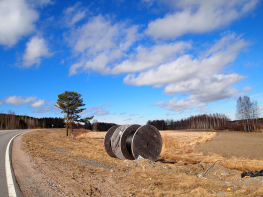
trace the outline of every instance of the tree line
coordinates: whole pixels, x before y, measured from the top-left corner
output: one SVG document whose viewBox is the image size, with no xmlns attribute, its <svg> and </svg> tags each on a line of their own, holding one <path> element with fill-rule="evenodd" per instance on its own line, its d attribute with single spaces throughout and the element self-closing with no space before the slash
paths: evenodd
<svg viewBox="0 0 263 197">
<path fill-rule="evenodd" d="M 63 128 L 64 126 L 64 120 L 61 118 L 50 118 L 52 117 L 37 118 L 26 116 L 16 115 L 15 112 L 9 111 L 9 113 L 7 114 L 0 113 L 0 129 L 2 130 L 21 129 L 25 129 L 44 128 Z"/>
<path fill-rule="evenodd" d="M 65 128 L 65 119 L 61 118 L 46 117 L 42 118 L 36 118 L 23 115 L 16 115 L 15 112 L 9 111 L 9 113 L 7 114 L 0 113 L 0 130 L 24 129 L 47 128 Z M 86 120 L 84 124 L 77 123 L 77 122 L 72 125 L 74 129 L 84 129 L 98 131 L 106 131 L 110 128 L 115 125 L 117 124 L 112 123 L 98 122 L 97 121 L 95 126 L 94 122 L 92 125 L 88 120 L 87 122 Z"/>
<path fill-rule="evenodd" d="M 258 131 L 262 127 L 263 119 L 259 117 L 260 113 L 257 101 L 250 101 L 250 97 L 246 96 L 241 96 L 237 99 L 236 112 L 236 116 L 237 120 L 231 121 L 226 115 L 222 114 L 206 114 L 198 115 L 176 121 L 171 119 L 163 120 L 154 120 L 152 121 L 150 120 L 146 123 L 154 126 L 160 130 L 170 130 L 193 129 L 209 129 L 222 130 L 239 131 L 243 131 L 247 132 Z"/>
<path fill-rule="evenodd" d="M 95 123 L 97 124 L 96 127 L 98 129 L 95 130 L 95 126 L 93 122 L 93 130 L 97 131 L 107 131 L 113 126 L 117 124 L 111 123 L 97 122 Z"/>
<path fill-rule="evenodd" d="M 17 129 L 40 128 L 61 128 L 66 127 L 66 135 L 69 136 L 68 128 L 71 128 L 72 133 L 74 128 L 82 128 L 97 131 L 107 131 L 111 127 L 117 124 L 111 123 L 105 123 L 94 120 L 92 125 L 89 121 L 94 118 L 92 117 L 81 118 L 79 114 L 87 108 L 79 108 L 85 106 L 81 97 L 81 95 L 76 92 L 66 91 L 63 93 L 58 95 L 56 106 L 62 110 L 61 112 L 66 114 L 64 119 L 60 118 L 35 118 L 27 116 L 17 116 L 14 112 L 10 111 L 9 114 L 0 114 L 0 129 Z M 237 121 L 231 121 L 225 114 L 206 114 L 198 115 L 176 121 L 172 119 L 162 120 L 148 120 L 147 123 L 154 126 L 160 130 L 171 130 L 192 129 L 196 129 L 237 130 L 241 130 L 249 132 L 258 130 L 258 127 L 262 125 L 262 119 L 259 119 L 259 108 L 256 101 L 251 101 L 248 96 L 244 96 L 237 99 L 236 111 Z"/>
<path fill-rule="evenodd" d="M 90 122 L 91 121 L 87 121 L 83 124 L 84 123 L 74 123 L 73 128 L 76 129 L 83 129 L 95 131 L 106 131 L 108 130 L 113 126 L 117 124 L 113 123 L 107 123 L 103 122 L 93 121 L 92 125 Z"/>
<path fill-rule="evenodd" d="M 193 129 L 224 129 L 227 127 L 228 123 L 231 120 L 226 116 L 227 115 L 215 113 L 217 114 L 205 114 L 193 116 L 184 119 L 178 120 L 169 119 L 165 120 L 148 120 L 147 123 L 148 124 L 155 126 L 157 129 L 162 130 L 172 130 Z"/>
</svg>

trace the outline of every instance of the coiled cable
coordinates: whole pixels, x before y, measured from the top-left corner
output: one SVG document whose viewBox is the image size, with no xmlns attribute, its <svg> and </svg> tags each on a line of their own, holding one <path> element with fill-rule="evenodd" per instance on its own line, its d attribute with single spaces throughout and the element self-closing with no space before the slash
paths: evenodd
<svg viewBox="0 0 263 197">
<path fill-rule="evenodd" d="M 128 135 L 128 136 L 126 140 L 126 147 L 131 156 L 134 158 L 132 153 L 132 149 L 131 149 L 133 137 L 136 131 L 137 130 L 133 131 Z"/>
</svg>

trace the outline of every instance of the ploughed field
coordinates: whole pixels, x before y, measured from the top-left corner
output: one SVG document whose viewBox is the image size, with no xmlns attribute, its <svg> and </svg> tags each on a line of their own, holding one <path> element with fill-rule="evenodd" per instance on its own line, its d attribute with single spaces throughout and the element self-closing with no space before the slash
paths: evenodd
<svg viewBox="0 0 263 197">
<path fill-rule="evenodd" d="M 49 129 L 30 132 L 16 138 L 14 142 L 13 155 L 13 163 L 16 176 L 24 196 L 86 196 L 191 196 L 220 196 L 222 192 L 229 196 L 263 196 L 263 177 L 241 178 L 241 172 L 246 171 L 257 171 L 263 169 L 262 151 L 263 147 L 263 134 L 248 133 L 202 131 L 202 130 L 161 131 L 163 145 L 161 154 L 155 163 L 148 160 L 125 160 L 109 157 L 104 149 L 103 141 L 106 132 L 88 132 L 84 130 L 75 130 L 71 137 L 65 137 L 65 129 Z M 23 177 L 30 177 L 26 182 Z"/>
<path fill-rule="evenodd" d="M 196 147 L 198 151 L 200 151 L 206 154 L 212 154 L 216 153 L 221 155 L 227 158 L 240 157 L 246 158 L 250 159 L 263 160 L 263 134 L 250 133 L 238 132 L 219 132 L 216 137 L 204 144 L 201 144 Z"/>
</svg>

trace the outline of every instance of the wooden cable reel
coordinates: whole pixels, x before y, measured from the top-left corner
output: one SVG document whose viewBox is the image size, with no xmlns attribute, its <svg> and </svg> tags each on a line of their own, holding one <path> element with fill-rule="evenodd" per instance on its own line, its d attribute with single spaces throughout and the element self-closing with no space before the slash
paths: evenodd
<svg viewBox="0 0 263 197">
<path fill-rule="evenodd" d="M 116 157 L 116 156 L 112 150 L 111 145 L 111 138 L 113 134 L 118 127 L 120 127 L 120 125 L 116 125 L 114 126 L 113 126 L 109 129 L 104 138 L 104 146 L 106 151 L 108 155 L 112 157 Z"/>
<path fill-rule="evenodd" d="M 111 139 L 112 149 L 114 153 L 117 157 L 118 158 L 123 160 L 128 159 L 132 160 L 134 159 L 127 149 L 126 142 L 126 140 L 129 134 L 137 130 L 140 126 L 141 125 L 122 125 L 116 129 Z"/>
<path fill-rule="evenodd" d="M 118 158 L 123 160 L 127 159 L 132 160 L 136 159 L 140 156 L 145 159 L 150 159 L 148 160 L 156 161 L 159 156 L 161 152 L 162 146 L 162 139 L 160 134 L 158 130 L 154 126 L 150 125 L 146 125 L 142 126 L 138 125 L 126 125 L 118 126 L 116 125 L 109 129 L 104 139 L 104 143 L 105 149 L 109 156 Z"/>
<path fill-rule="evenodd" d="M 160 134 L 157 128 L 151 125 L 145 125 L 139 128 L 138 128 L 133 137 L 131 147 L 133 157 L 136 159 L 140 156 L 146 159 L 148 159 L 152 161 L 156 161 L 158 158 L 161 152 L 162 148 L 162 139 Z"/>
</svg>

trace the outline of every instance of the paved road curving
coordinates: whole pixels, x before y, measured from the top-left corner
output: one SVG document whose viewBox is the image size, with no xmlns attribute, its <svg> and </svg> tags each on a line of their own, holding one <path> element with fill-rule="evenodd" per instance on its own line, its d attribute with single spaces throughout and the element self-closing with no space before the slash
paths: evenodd
<svg viewBox="0 0 263 197">
<path fill-rule="evenodd" d="M 9 141 L 16 135 L 24 132 L 31 131 L 33 130 L 0 130 L 0 196 L 3 197 L 7 197 L 9 196 L 8 192 L 6 176 L 5 161 L 5 155 L 7 146 Z M 12 170 L 12 175 L 13 177 L 16 194 L 18 197 L 23 196 L 19 188 L 19 187 L 14 178 L 14 174 Z M 11 152 L 12 143 L 10 146 L 9 156 Z"/>
</svg>

